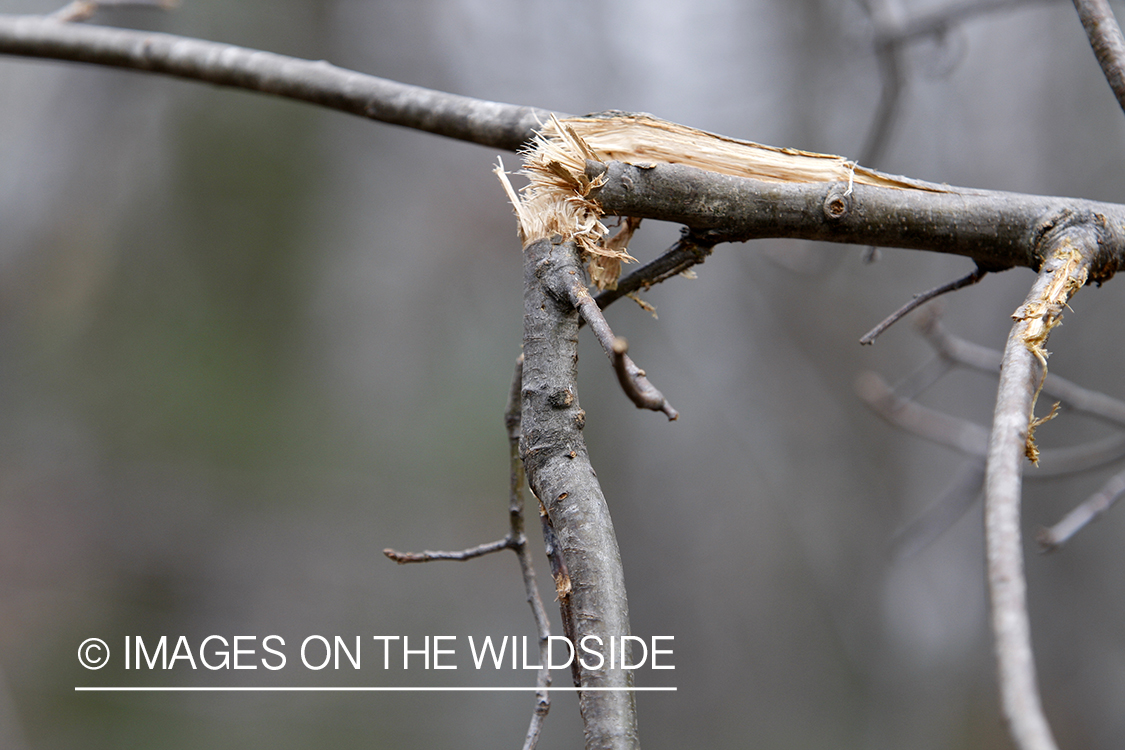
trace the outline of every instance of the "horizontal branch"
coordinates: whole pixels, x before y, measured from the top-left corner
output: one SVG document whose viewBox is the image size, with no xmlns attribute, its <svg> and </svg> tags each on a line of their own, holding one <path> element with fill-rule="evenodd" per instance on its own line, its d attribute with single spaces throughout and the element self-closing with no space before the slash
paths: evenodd
<svg viewBox="0 0 1125 750">
<path fill-rule="evenodd" d="M 1086 221 L 1098 226 L 1100 251 L 1092 263 L 1090 279 L 1098 283 L 1111 277 L 1125 261 L 1125 206 L 1083 200 L 960 188 L 903 180 L 901 188 L 841 182 L 779 182 L 731 176 L 680 164 L 632 164 L 612 161 L 604 172 L 604 184 L 591 194 L 605 214 L 657 219 L 684 224 L 696 230 L 711 230 L 727 242 L 780 237 L 933 251 L 971 257 L 986 272 L 1021 266 L 1038 269 L 1043 261 L 1042 237 L 1057 226 Z"/>
<path fill-rule="evenodd" d="M 81 62 L 156 73 L 295 99 L 375 120 L 514 152 L 531 139 L 534 129 L 551 117 L 548 110 L 482 100 L 409 85 L 344 69 L 323 61 L 313 61 L 231 45 L 160 33 L 63 22 L 48 17 L 0 15 L 0 54 Z"/>
</svg>

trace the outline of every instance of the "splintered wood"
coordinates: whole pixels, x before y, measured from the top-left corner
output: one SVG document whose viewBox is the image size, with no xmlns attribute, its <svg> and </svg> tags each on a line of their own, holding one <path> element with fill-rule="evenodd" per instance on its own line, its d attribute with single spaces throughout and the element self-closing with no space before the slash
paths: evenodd
<svg viewBox="0 0 1125 750">
<path fill-rule="evenodd" d="M 597 167 L 614 160 L 643 167 L 659 164 L 681 164 L 721 174 L 770 182 L 795 183 L 844 183 L 941 193 L 940 186 L 882 174 L 859 166 L 844 157 L 762 145 L 709 133 L 642 114 L 609 112 L 602 115 L 561 119 L 553 117 L 540 131 L 533 146 L 524 155 L 523 171 L 530 183 L 517 193 L 500 163 L 496 170 L 517 214 L 521 241 L 526 244 L 556 235 L 575 241 L 586 257 L 592 280 L 599 288 L 615 288 L 622 262 L 635 260 L 628 254 L 627 241 L 632 229 L 607 241 L 608 230 L 601 221 L 602 212 L 594 196 L 603 179 Z"/>
<path fill-rule="evenodd" d="M 1032 400 L 1024 454 L 1032 463 L 1038 465 L 1039 451 L 1034 438 L 1035 428 L 1056 417 L 1060 404 L 1055 403 L 1047 415 L 1038 419 L 1034 415 L 1035 405 L 1044 385 L 1047 374 L 1047 360 L 1049 353 L 1044 347 L 1051 331 L 1061 323 L 1062 313 L 1067 304 L 1068 299 L 1087 282 L 1089 265 L 1079 248 L 1075 247 L 1069 238 L 1065 238 L 1044 264 L 1044 269 L 1053 275 L 1037 299 L 1022 304 L 1012 315 L 1014 320 L 1026 322 L 1021 337 L 1022 343 L 1036 358 L 1042 368 L 1042 376 Z"/>
</svg>

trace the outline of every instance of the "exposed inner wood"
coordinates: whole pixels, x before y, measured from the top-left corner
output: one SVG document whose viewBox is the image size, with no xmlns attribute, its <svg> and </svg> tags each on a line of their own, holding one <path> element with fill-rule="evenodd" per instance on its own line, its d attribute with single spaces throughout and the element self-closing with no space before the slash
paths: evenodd
<svg viewBox="0 0 1125 750">
<path fill-rule="evenodd" d="M 642 114 L 626 113 L 562 119 L 561 123 L 574 131 L 598 156 L 601 161 L 621 161 L 637 165 L 647 163 L 679 163 L 718 173 L 767 181 L 811 183 L 848 182 L 889 188 L 923 190 L 929 192 L 949 192 L 941 186 L 877 172 L 857 165 L 841 156 L 768 146 L 710 133 Z M 552 123 L 543 129 L 547 136 L 555 135 Z"/>
</svg>

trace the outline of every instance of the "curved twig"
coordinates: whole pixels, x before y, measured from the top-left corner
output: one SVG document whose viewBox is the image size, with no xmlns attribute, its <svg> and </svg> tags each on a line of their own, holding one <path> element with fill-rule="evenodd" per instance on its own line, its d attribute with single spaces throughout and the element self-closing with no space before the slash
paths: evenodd
<svg viewBox="0 0 1125 750">
<path fill-rule="evenodd" d="M 888 328 L 916 308 L 941 295 L 975 284 L 980 281 L 987 272 L 978 267 L 971 273 L 961 278 L 939 286 L 917 295 L 910 301 L 898 309 L 860 339 L 860 344 L 869 345 Z"/>
<path fill-rule="evenodd" d="M 1086 388 L 1053 373 L 1049 373 L 1043 385 L 1043 393 L 1062 402 L 1068 408 L 1116 426 L 1125 427 L 1125 402 L 1103 393 Z M 1002 355 L 999 351 L 968 341 L 949 332 L 935 316 L 923 319 L 919 328 L 926 339 L 940 356 L 959 365 L 992 374 L 999 373 Z"/>
<path fill-rule="evenodd" d="M 661 392 L 655 388 L 647 378 L 645 371 L 638 367 L 627 354 L 628 346 L 624 339 L 615 336 L 597 303 L 580 281 L 574 281 L 569 288 L 568 299 L 594 333 L 610 360 L 623 390 L 633 403 L 639 408 L 662 412 L 672 421 L 678 419 L 679 414 L 670 404 Z"/>
</svg>

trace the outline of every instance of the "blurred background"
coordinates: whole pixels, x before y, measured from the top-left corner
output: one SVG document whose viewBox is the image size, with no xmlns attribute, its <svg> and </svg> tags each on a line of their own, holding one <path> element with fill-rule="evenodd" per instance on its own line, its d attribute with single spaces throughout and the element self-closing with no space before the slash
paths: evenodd
<svg viewBox="0 0 1125 750">
<path fill-rule="evenodd" d="M 119 649 L 125 636 L 283 635 L 293 651 L 304 635 L 535 635 L 514 556 L 397 567 L 380 550 L 462 549 L 506 532 L 506 443 L 502 416 L 522 329 L 521 259 L 513 215 L 491 170 L 495 151 L 258 95 L 90 66 L 6 58 L 0 64 L 0 747 L 13 748 L 520 747 L 534 701 L 530 694 L 76 694 L 75 685 L 534 684 L 532 673 L 386 671 L 124 672 L 118 650 L 109 669 L 90 673 L 75 662 L 77 644 L 96 635 Z M 594 343 L 584 339 L 581 391 L 590 448 L 620 535 L 635 634 L 674 636 L 675 671 L 640 678 L 679 689 L 637 697 L 644 747 L 938 749 L 1011 747 L 999 716 L 988 630 L 979 503 L 929 547 L 905 561 L 892 555 L 894 533 L 942 493 L 962 457 L 885 425 L 854 394 L 856 376 L 873 369 L 894 383 L 933 356 L 908 319 L 865 348 L 857 338 L 914 294 L 972 271 L 966 259 L 887 249 L 865 264 L 863 248 L 763 241 L 720 246 L 692 280 L 677 278 L 645 295 L 659 319 L 626 300 L 608 311 L 635 358 L 683 415 L 676 424 L 632 407 Z M 425 87 L 573 113 L 627 109 L 758 142 L 861 157 L 883 90 L 871 12 L 857 0 L 383 0 L 185 0 L 176 12 L 99 12 L 95 22 L 167 31 L 316 59 Z M 974 18 L 902 48 L 899 112 L 871 168 L 957 185 L 1120 201 L 1125 187 L 1125 124 L 1069 3 L 1038 1 Z M 1125 738 L 1125 511 L 1113 512 L 1049 557 L 1026 541 L 1031 613 L 1044 704 L 1062 747 L 1110 750 Z M 1113 283 L 1078 294 L 1051 344 L 1051 371 L 1122 397 L 1121 290 Z M 1024 268 L 991 277 L 944 300 L 946 327 L 976 343 L 999 348 L 1034 275 Z M 1120 468 L 1028 484 L 1024 532 L 1054 523 Z M 987 426 L 996 382 L 986 375 L 955 372 L 925 394 L 924 403 Z M 580 747 L 581 725 L 573 696 L 556 695 L 540 748 Z M 1106 429 L 1068 413 L 1038 431 L 1043 448 L 1099 437 Z M 644 224 L 631 251 L 645 262 L 674 242 L 678 227 Z M 946 2 L 901 0 L 889 18 L 918 19 Z M 52 2 L 11 0 L 3 13 L 48 13 Z"/>
</svg>

